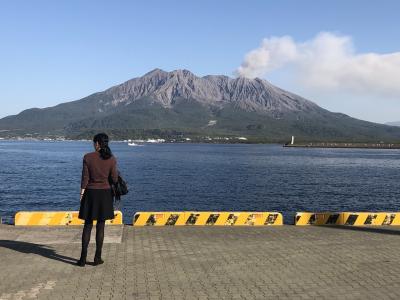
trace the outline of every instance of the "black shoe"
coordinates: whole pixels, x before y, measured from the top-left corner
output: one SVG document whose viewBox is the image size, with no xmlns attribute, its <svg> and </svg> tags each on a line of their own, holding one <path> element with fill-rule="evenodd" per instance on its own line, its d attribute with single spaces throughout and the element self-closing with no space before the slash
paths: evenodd
<svg viewBox="0 0 400 300">
<path fill-rule="evenodd" d="M 86 263 L 86 261 L 81 259 L 79 260 L 78 260 L 76 264 L 81 267 L 84 267 Z"/>
<path fill-rule="evenodd" d="M 100 258 L 96 257 L 95 256 L 93 265 L 96 266 L 104 263 L 104 261 Z"/>
</svg>

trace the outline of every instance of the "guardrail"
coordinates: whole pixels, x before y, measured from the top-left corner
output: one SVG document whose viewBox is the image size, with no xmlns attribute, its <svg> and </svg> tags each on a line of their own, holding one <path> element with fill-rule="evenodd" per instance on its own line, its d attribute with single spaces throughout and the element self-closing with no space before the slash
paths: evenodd
<svg viewBox="0 0 400 300">
<path fill-rule="evenodd" d="M 318 213 L 310 212 L 297 212 L 295 218 L 295 225 L 301 226 L 306 225 L 335 225 L 358 226 L 366 226 L 370 225 L 374 226 L 385 225 L 392 225 L 390 226 L 400 225 L 400 212 L 316 212 Z"/>
<path fill-rule="evenodd" d="M 373 225 L 377 226 L 378 225 L 392 225 L 390 226 L 400 225 L 400 212 L 342 212 L 343 216 L 344 224 L 342 225 L 352 225 L 356 226 Z"/>
<path fill-rule="evenodd" d="M 134 217 L 133 222 L 133 226 L 180 226 L 189 225 L 200 226 L 204 225 L 225 226 L 258 226 L 279 225 L 283 225 L 283 218 L 281 213 L 275 212 L 199 212 L 193 211 L 195 212 L 182 211 L 184 212 L 137 212 Z"/>
<path fill-rule="evenodd" d="M 15 214 L 15 226 L 54 226 L 77 225 L 83 225 L 84 221 L 78 218 L 79 212 L 77 211 L 22 211 Z M 122 211 L 115 211 L 114 215 L 114 219 L 106 221 L 106 225 L 122 225 Z"/>
</svg>

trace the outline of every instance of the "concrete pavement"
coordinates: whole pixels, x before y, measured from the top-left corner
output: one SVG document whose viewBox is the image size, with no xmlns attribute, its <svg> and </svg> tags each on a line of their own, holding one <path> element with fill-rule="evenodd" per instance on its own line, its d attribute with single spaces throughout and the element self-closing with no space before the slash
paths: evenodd
<svg viewBox="0 0 400 300">
<path fill-rule="evenodd" d="M 95 267 L 91 265 L 81 268 L 73 265 L 80 253 L 80 236 L 82 227 L 17 227 L 10 225 L 0 225 L 0 299 L 243 299 L 398 299 L 400 295 L 400 229 L 396 227 L 300 227 L 292 226 L 256 227 L 160 227 L 107 226 L 103 255 L 106 264 Z M 95 245 L 91 243 L 88 260 L 93 258 Z"/>
</svg>

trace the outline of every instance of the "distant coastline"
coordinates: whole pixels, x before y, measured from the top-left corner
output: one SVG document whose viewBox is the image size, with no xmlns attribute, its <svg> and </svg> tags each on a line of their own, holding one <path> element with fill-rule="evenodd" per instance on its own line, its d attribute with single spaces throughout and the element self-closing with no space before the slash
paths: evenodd
<svg viewBox="0 0 400 300">
<path fill-rule="evenodd" d="M 283 142 L 249 137 L 250 138 L 242 137 L 213 137 L 215 138 L 207 137 L 188 137 L 168 139 L 162 139 L 155 137 L 149 137 L 151 138 L 135 139 L 116 138 L 112 139 L 113 142 L 120 143 L 159 144 L 171 144 L 175 143 L 180 144 L 185 143 L 189 144 L 193 143 L 202 144 L 273 144 L 282 145 L 286 148 L 343 148 L 366 149 L 400 149 L 400 143 L 387 143 L 381 142 L 377 143 L 367 142 L 298 142 L 293 144 L 287 143 L 283 144 Z M 76 138 L 54 137 L 0 137 L 0 141 L 19 141 L 70 142 L 91 142 L 91 138 Z"/>
<path fill-rule="evenodd" d="M 221 144 L 241 144 L 255 144 L 253 143 L 271 144 L 267 142 L 261 142 L 258 140 L 255 141 L 244 137 L 216 137 L 212 138 L 208 137 L 199 137 L 171 139 L 162 139 L 155 137 L 139 139 L 112 139 L 113 142 L 124 143 L 140 143 L 151 144 L 174 143 L 198 143 Z M 0 141 L 42 141 L 53 142 L 74 141 L 89 142 L 92 140 L 89 138 L 70 138 L 58 137 L 54 138 L 46 137 L 0 137 Z M 273 144 L 280 144 L 275 142 Z"/>
</svg>

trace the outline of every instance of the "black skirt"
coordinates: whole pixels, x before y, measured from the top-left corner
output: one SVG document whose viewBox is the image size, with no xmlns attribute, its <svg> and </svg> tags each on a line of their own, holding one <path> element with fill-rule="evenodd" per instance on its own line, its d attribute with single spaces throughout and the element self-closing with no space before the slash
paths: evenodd
<svg viewBox="0 0 400 300">
<path fill-rule="evenodd" d="M 79 219 L 82 219 L 86 221 L 98 220 L 103 221 L 110 219 L 114 219 L 113 199 L 111 189 L 86 189 L 83 197 L 81 201 L 79 213 Z"/>
</svg>

